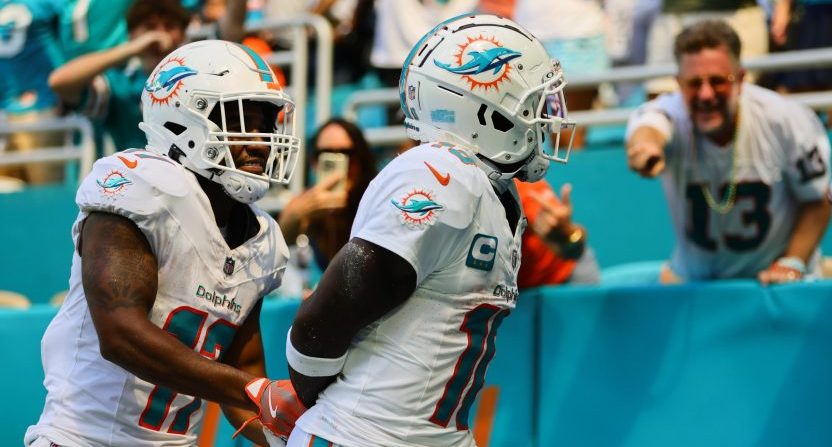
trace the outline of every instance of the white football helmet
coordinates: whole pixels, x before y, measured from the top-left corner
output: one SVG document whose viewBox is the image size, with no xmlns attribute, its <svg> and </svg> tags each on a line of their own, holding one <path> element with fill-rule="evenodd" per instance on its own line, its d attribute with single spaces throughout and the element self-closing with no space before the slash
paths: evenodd
<svg viewBox="0 0 832 447">
<path fill-rule="evenodd" d="M 476 153 L 490 179 L 497 181 L 516 177 L 525 181 L 537 181 L 545 175 L 550 160 L 567 162 L 571 148 L 571 140 L 561 156 L 560 135 L 561 129 L 574 128 L 575 124 L 567 118 L 567 110 L 562 91 L 566 83 L 558 61 L 551 58 L 540 42 L 527 31 L 511 20 L 492 15 L 462 15 L 442 23 L 421 38 L 405 61 L 399 85 L 401 104 L 405 114 L 405 125 L 409 137 L 422 141 L 437 141 L 458 144 Z M 555 140 L 548 151 L 545 140 L 548 133 L 554 134 Z"/>
<path fill-rule="evenodd" d="M 250 48 L 229 42 L 217 40 L 207 40 L 188 44 L 175 50 L 159 64 L 148 78 L 142 96 L 143 121 L 139 126 L 148 137 L 147 149 L 170 157 L 195 173 L 222 185 L 227 194 L 242 203 L 251 203 L 263 197 L 272 182 L 287 184 L 296 166 L 301 141 L 295 133 L 294 103 L 282 89 L 268 64 Z M 231 145 L 260 145 L 269 147 L 265 170 L 262 176 L 236 169 L 230 149 Z M 269 125 L 274 124 L 273 128 L 259 129 L 255 132 L 247 132 L 243 112 L 243 100 L 265 103 L 264 112 L 269 111 Z M 233 106 L 241 119 L 233 126 L 226 122 L 227 112 Z M 237 124 L 240 131 L 230 132 Z"/>
</svg>

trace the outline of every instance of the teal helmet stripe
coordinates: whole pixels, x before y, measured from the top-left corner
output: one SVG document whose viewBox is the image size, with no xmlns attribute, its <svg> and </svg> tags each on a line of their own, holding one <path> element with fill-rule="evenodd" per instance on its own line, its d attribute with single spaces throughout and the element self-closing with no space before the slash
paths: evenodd
<svg viewBox="0 0 832 447">
<path fill-rule="evenodd" d="M 467 13 L 461 14 L 448 19 L 440 23 L 424 35 L 410 51 L 404 62 L 400 76 L 399 83 L 400 105 L 407 118 L 414 119 L 407 108 L 405 102 L 405 86 L 406 74 L 413 58 L 426 41 L 440 29 L 446 25 L 463 17 L 470 16 L 473 12 L 469 12 Z"/>
<path fill-rule="evenodd" d="M 241 44 L 237 45 L 246 52 L 251 58 L 255 64 L 256 68 L 260 71 L 261 80 L 268 83 L 273 83 L 274 79 L 272 78 L 271 71 L 268 65 L 262 57 L 250 48 Z"/>
</svg>

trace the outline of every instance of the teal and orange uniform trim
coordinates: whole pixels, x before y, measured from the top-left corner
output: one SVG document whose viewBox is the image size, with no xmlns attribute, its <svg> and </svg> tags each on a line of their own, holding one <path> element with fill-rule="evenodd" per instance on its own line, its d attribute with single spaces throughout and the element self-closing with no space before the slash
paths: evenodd
<svg viewBox="0 0 832 447">
<path fill-rule="evenodd" d="M 320 438 L 314 435 L 310 435 L 310 440 L 306 447 L 336 447 L 333 443 L 322 438 Z"/>
</svg>

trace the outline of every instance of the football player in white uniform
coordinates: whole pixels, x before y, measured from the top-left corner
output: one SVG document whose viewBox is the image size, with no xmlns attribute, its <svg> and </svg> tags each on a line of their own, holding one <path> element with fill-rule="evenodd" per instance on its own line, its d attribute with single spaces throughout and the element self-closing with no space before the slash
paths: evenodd
<svg viewBox="0 0 832 447">
<path fill-rule="evenodd" d="M 293 105 L 261 58 L 249 48 L 223 41 L 202 41 L 179 48 L 163 60 L 149 77 L 142 98 L 144 131 L 148 138 L 147 150 L 131 149 L 99 160 L 80 186 L 76 199 L 80 212 L 71 232 L 75 243 L 68 297 L 46 332 L 41 345 L 47 397 L 40 421 L 26 432 L 25 443 L 32 446 L 195 446 L 205 398 L 222 404 L 229 419 L 239 426 L 244 419 L 257 417 L 262 390 L 292 395 L 288 380 L 279 385 L 263 378 L 265 370 L 259 322 L 262 297 L 279 286 L 289 253 L 275 220 L 252 204 L 264 195 L 271 183 L 288 183 L 297 158 L 299 139 L 294 133 Z M 245 434 L 259 443 L 267 442 L 258 422 L 246 428 Z"/>
<path fill-rule="evenodd" d="M 742 83 L 745 72 L 739 64 L 740 42 L 734 30 L 721 21 L 705 21 L 689 27 L 677 36 L 675 46 L 680 92 L 661 96 L 633 113 L 628 126 L 627 156 L 630 168 L 644 176 L 651 177 L 661 174 L 675 229 L 677 244 L 668 267 L 661 273 L 664 282 L 735 278 L 758 278 L 763 284 L 789 282 L 819 273 L 819 243 L 830 219 L 830 204 L 825 198 L 830 179 L 829 167 L 830 147 L 827 135 L 816 115 L 806 108 L 771 91 Z"/>
<path fill-rule="evenodd" d="M 537 182 L 545 173 L 551 160 L 565 161 L 569 150 L 558 151 L 560 130 L 569 126 L 562 94 L 565 80 L 558 63 L 552 60 L 538 40 L 514 22 L 491 15 L 466 15 L 444 22 L 425 35 L 413 49 L 404 66 L 399 88 L 409 136 L 424 143 L 393 159 L 372 182 L 362 199 L 349 242 L 333 259 L 312 296 L 302 303 L 286 342 L 291 378 L 299 397 L 310 409 L 300 418 L 289 439 L 289 446 L 327 445 L 360 446 L 474 446 L 468 416 L 495 351 L 496 332 L 519 298 L 516 280 L 520 261 L 521 236 L 526 224 L 512 178 Z M 545 141 L 549 134 L 555 135 L 555 145 Z"/>
</svg>

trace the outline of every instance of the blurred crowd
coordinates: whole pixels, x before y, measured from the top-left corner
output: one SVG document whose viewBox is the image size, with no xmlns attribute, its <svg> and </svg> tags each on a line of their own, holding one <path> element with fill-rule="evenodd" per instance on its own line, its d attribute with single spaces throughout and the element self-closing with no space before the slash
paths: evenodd
<svg viewBox="0 0 832 447">
<path fill-rule="evenodd" d="M 832 43 L 832 0 L 264 0 L 3 0 L 0 4 L 0 107 L 3 121 L 13 126 L 73 113 L 87 116 L 95 126 L 96 158 L 108 152 L 144 146 L 139 99 L 150 71 L 171 51 L 191 39 L 214 37 L 243 43 L 268 61 L 273 53 L 292 48 L 290 28 L 268 27 L 252 32 L 259 25 L 312 13 L 324 17 L 334 29 L 334 84 L 344 86 L 396 87 L 406 55 L 426 31 L 442 21 L 472 11 L 499 14 L 527 27 L 560 62 L 570 81 L 620 66 L 670 64 L 674 62 L 673 38 L 685 27 L 706 19 L 724 20 L 738 32 L 744 60 L 774 52 L 826 47 Z M 306 133 L 315 135 L 307 147 L 305 191 L 287 201 L 280 221 L 290 243 L 300 240 L 310 259 L 322 269 L 347 238 L 356 204 L 380 164 L 356 124 L 336 119 Z M 572 221 L 569 184 L 558 194 L 547 184 L 542 191 L 530 191 L 523 204 L 530 206 L 531 234 L 566 260 L 548 273 L 534 271 L 532 284 L 569 282 L 577 270 L 576 282 L 598 282 L 598 265 L 586 243 L 587 229 Z M 632 107 L 678 88 L 674 78 L 659 78 L 644 82 L 621 82 L 565 89 L 570 112 L 605 107 Z M 826 90 L 830 81 L 829 70 L 817 69 L 774 74 L 749 72 L 744 79 L 784 93 Z M 0 186 L 61 182 L 66 173 L 62 165 L 53 163 L 0 164 Z M 66 145 L 67 136 L 60 132 L 11 132 L 2 140 L 2 151 L 9 153 Z M 315 179 L 321 153 L 341 153 L 347 155 L 346 171 Z M 575 149 L 585 146 L 586 126 L 579 126 L 572 136 Z M 272 65 L 282 85 L 292 85 L 290 73 Z M 396 105 L 386 116 L 394 123 L 404 119 Z M 316 74 L 312 55 L 309 74 Z M 535 243 L 523 250 L 534 254 Z"/>
<path fill-rule="evenodd" d="M 99 156 L 103 148 L 101 137 L 107 133 L 115 151 L 140 144 L 136 93 L 158 59 L 190 37 L 213 36 L 244 43 L 264 56 L 291 46 L 290 32 L 276 29 L 248 33 L 244 30 L 271 20 L 284 20 L 304 14 L 319 14 L 332 24 L 335 52 L 333 80 L 336 85 L 365 85 L 368 76 L 386 86 L 397 86 L 401 66 L 411 48 L 425 31 L 440 21 L 471 11 L 493 13 L 514 19 L 539 38 L 550 53 L 557 56 L 571 80 L 616 66 L 672 63 L 672 39 L 683 27 L 702 19 L 724 19 L 740 33 L 744 59 L 778 51 L 825 47 L 832 41 L 832 1 L 768 0 L 607 0 L 375 0 L 194 0 L 147 2 L 128 0 L 108 1 L 6 0 L 1 4 L 0 69 L 3 74 L 2 113 L 8 123 L 30 122 L 74 111 L 90 115 L 99 129 Z M 640 104 L 647 97 L 676 89 L 672 78 L 659 78 L 642 85 L 631 83 L 567 89 L 570 110 Z M 825 90 L 830 70 L 804 70 L 763 76 L 751 72 L 748 80 L 782 91 Z M 6 151 L 61 145 L 53 133 L 12 135 L 6 142 Z M 33 165 L 2 173 L 33 183 L 42 183 L 61 176 L 54 166 Z M 585 127 L 578 127 L 575 146 L 583 146 Z M 276 65 L 283 84 L 287 80 Z"/>
</svg>

